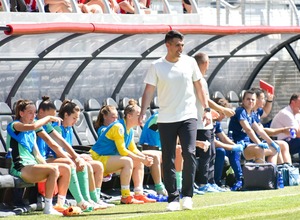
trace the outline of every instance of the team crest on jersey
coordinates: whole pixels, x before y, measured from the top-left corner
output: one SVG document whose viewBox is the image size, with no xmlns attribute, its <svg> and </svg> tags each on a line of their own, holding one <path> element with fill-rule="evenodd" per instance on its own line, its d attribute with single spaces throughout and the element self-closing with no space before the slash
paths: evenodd
<svg viewBox="0 0 300 220">
<path fill-rule="evenodd" d="M 122 127 L 120 127 L 118 131 L 119 133 L 119 135 L 123 136 L 124 134 L 124 128 Z"/>
</svg>

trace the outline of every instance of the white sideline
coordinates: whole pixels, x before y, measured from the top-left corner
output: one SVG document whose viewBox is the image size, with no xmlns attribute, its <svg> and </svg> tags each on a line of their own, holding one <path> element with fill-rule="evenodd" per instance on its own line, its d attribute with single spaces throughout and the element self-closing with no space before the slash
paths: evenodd
<svg viewBox="0 0 300 220">
<path fill-rule="evenodd" d="M 282 195 L 266 197 L 262 198 L 248 199 L 234 202 L 223 204 L 210 205 L 198 207 L 194 207 L 193 210 L 197 210 L 211 208 L 217 207 L 228 206 L 237 204 L 250 202 L 253 201 L 262 200 L 279 197 L 295 196 L 300 195 L 300 191 L 299 193 L 294 193 Z M 242 216 L 226 218 L 221 218 L 225 220 L 238 219 L 248 219 L 251 217 L 255 217 L 266 216 L 271 215 L 288 213 L 300 211 L 300 206 L 299 208 L 292 210 L 286 210 L 272 211 L 274 212 L 268 214 L 266 213 L 260 213 L 262 214 L 256 213 L 252 215 L 250 214 L 252 213 L 247 213 L 247 216 Z M 118 218 L 114 217 L 113 219 L 123 219 L 136 218 L 147 215 L 147 216 L 152 215 L 160 214 L 161 215 L 166 214 L 170 214 L 170 212 L 158 212 L 160 213 L 155 213 L 151 214 L 147 213 L 142 213 L 131 215 L 126 216 Z M 110 220 L 110 218 L 107 218 L 107 220 Z"/>
</svg>

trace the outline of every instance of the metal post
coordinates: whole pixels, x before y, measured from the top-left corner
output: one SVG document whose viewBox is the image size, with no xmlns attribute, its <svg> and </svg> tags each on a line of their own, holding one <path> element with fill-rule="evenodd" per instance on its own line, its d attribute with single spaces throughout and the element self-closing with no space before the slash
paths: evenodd
<svg viewBox="0 0 300 220">
<path fill-rule="evenodd" d="M 220 5 L 220 0 L 216 0 L 216 11 L 217 21 L 217 25 L 220 26 L 220 12 L 221 12 L 220 8 L 221 4 Z"/>
</svg>

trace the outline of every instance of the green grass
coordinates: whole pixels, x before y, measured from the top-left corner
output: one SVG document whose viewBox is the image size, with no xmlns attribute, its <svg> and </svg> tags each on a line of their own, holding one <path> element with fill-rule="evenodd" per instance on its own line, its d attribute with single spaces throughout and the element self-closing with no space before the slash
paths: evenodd
<svg viewBox="0 0 300 220">
<path fill-rule="evenodd" d="M 136 219 L 151 220 L 170 219 L 174 220 L 179 219 L 189 220 L 194 219 L 231 219 L 282 219 L 295 220 L 300 218 L 300 186 L 294 187 L 286 187 L 283 189 L 274 190 L 235 192 L 215 193 L 208 193 L 202 196 L 198 195 L 193 197 L 194 205 L 194 209 L 191 211 L 165 212 L 166 203 L 160 203 L 137 205 L 117 205 L 116 207 L 104 210 L 100 210 L 78 216 L 71 217 L 77 220 L 82 219 L 87 219 L 91 220 L 95 219 L 100 220 Z M 48 220 L 62 218 L 56 216 L 44 215 L 39 212 L 33 212 L 19 216 L 7 217 L 5 219 L 39 220 L 46 219 Z"/>
</svg>

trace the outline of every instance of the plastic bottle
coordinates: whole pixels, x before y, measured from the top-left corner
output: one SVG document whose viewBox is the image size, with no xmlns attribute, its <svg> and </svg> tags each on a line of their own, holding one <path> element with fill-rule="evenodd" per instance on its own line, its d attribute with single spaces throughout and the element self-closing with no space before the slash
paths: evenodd
<svg viewBox="0 0 300 220">
<path fill-rule="evenodd" d="M 147 195 L 148 198 L 157 200 L 158 198 L 158 196 L 150 193 Z"/>
<path fill-rule="evenodd" d="M 12 149 L 10 148 L 9 148 L 7 153 L 5 157 L 7 159 L 11 159 L 12 158 L 11 151 L 12 153 Z"/>
<path fill-rule="evenodd" d="M 233 140 L 233 136 L 232 138 L 233 132 L 230 130 L 228 133 L 228 135 L 229 139 Z"/>
<path fill-rule="evenodd" d="M 293 128 L 292 128 L 288 131 L 290 131 L 290 135 L 292 139 L 296 138 L 296 130 Z"/>
<path fill-rule="evenodd" d="M 284 188 L 284 183 L 282 173 L 281 171 L 278 171 L 278 181 L 277 179 L 278 188 Z"/>
</svg>

